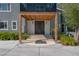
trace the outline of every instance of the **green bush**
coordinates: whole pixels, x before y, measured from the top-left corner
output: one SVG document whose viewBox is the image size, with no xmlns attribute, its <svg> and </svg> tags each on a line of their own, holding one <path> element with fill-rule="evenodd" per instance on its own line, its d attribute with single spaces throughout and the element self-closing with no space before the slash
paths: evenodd
<svg viewBox="0 0 79 59">
<path fill-rule="evenodd" d="M 64 45 L 69 45 L 73 46 L 77 45 L 77 43 L 74 39 L 73 37 L 70 37 L 63 34 L 61 34 L 60 37 L 60 42 Z"/>
<path fill-rule="evenodd" d="M 22 38 L 25 40 L 30 36 L 26 33 L 22 33 Z"/>
<path fill-rule="evenodd" d="M 0 32 L 0 39 L 2 40 L 6 40 L 4 39 L 9 40 L 9 36 L 10 36 L 8 32 L 4 33 L 6 32 Z"/>
<path fill-rule="evenodd" d="M 17 32 L 0 32 L 0 40 L 18 40 L 19 39 L 18 34 Z M 26 33 L 22 33 L 22 37 L 24 40 L 28 38 L 29 37 Z"/>
<path fill-rule="evenodd" d="M 10 36 L 10 40 L 18 40 L 18 33 L 14 32 L 10 32 L 9 34 Z"/>
</svg>

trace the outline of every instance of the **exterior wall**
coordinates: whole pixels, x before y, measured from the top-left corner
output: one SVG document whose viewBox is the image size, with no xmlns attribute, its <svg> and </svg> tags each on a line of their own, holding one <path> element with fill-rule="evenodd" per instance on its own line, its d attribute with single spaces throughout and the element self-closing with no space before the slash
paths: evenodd
<svg viewBox="0 0 79 59">
<path fill-rule="evenodd" d="M 61 16 L 61 12 L 58 12 L 58 28 L 59 30 L 57 31 L 62 32 L 62 24 L 61 20 L 62 20 Z M 54 24 L 55 26 L 54 20 L 56 19 L 51 19 L 50 22 L 50 33 L 51 35 L 54 34 Z"/>
<path fill-rule="evenodd" d="M 49 20 L 45 20 L 45 35 L 50 35 L 50 21 Z"/>
<path fill-rule="evenodd" d="M 28 34 L 34 34 L 35 33 L 35 29 L 34 24 L 35 24 L 34 20 L 29 20 L 31 21 L 27 21 L 27 30 Z"/>
<path fill-rule="evenodd" d="M 61 12 L 59 12 L 58 15 L 58 22 L 59 32 L 62 32 L 62 24 L 61 19 L 62 21 L 61 16 Z"/>
<path fill-rule="evenodd" d="M 26 19 L 22 17 L 22 31 L 23 33 L 26 32 Z"/>
<path fill-rule="evenodd" d="M 51 19 L 50 22 L 50 33 L 51 35 L 54 34 L 54 19 Z"/>
<path fill-rule="evenodd" d="M 1 31 L 18 31 L 18 26 L 17 26 L 17 30 L 12 30 L 11 23 L 13 21 L 17 21 L 17 25 L 18 25 L 18 16 L 20 12 L 20 4 L 16 3 L 11 3 L 11 12 L 0 12 L 0 21 L 8 21 L 8 30 L 0 30 Z"/>
<path fill-rule="evenodd" d="M 17 32 L 18 30 L 18 26 L 17 26 L 17 30 L 12 30 L 11 23 L 13 21 L 17 21 L 17 25 L 18 25 L 18 19 L 19 21 L 18 16 L 20 12 L 20 4 L 18 3 L 11 3 L 11 12 L 0 12 L 0 21 L 8 21 L 8 30 L 0 30 L 1 31 L 12 31 L 10 32 L 15 31 Z M 35 32 L 35 26 L 33 25 L 35 25 L 34 21 L 27 21 L 26 23 L 24 18 L 22 19 L 24 19 L 22 23 L 22 32 L 26 32 L 26 31 L 30 34 L 34 34 Z M 50 35 L 52 33 L 54 26 L 54 21 L 53 20 L 55 19 L 51 19 L 50 21 L 45 20 L 45 27 L 44 31 L 45 29 L 45 34 L 48 35 Z M 58 16 L 59 14 L 58 18 L 59 22 L 58 21 L 59 25 L 59 30 L 61 33 L 61 18 L 59 13 Z M 27 24 L 28 25 L 26 25 L 26 24 Z M 27 26 L 27 29 L 26 27 Z"/>
<path fill-rule="evenodd" d="M 27 30 L 28 34 L 35 34 L 35 20 L 29 20 L 31 21 L 27 21 Z M 45 35 L 50 35 L 50 21 L 45 20 L 44 22 L 45 28 L 44 27 Z"/>
</svg>

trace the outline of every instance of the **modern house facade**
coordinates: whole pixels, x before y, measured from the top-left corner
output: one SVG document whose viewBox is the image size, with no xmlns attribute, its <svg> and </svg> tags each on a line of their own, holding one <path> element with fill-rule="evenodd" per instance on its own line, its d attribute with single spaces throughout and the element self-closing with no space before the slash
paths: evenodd
<svg viewBox="0 0 79 59">
<path fill-rule="evenodd" d="M 62 21 L 63 23 L 62 19 L 62 15 L 61 17 L 62 13 L 60 12 L 62 12 L 58 7 L 57 9 L 57 4 L 55 3 L 0 3 L 0 32 L 8 31 L 9 32 L 19 32 L 19 39 L 21 42 L 22 36 L 21 38 L 22 32 L 28 33 L 30 35 L 40 34 L 47 35 L 52 35 L 53 32 L 55 34 L 55 38 L 56 40 L 58 36 L 58 32 L 61 32 L 63 27 L 62 26 Z"/>
</svg>

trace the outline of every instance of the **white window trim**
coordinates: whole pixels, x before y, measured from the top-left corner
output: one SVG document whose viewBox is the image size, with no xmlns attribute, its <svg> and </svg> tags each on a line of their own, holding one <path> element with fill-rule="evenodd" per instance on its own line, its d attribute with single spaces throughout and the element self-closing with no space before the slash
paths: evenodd
<svg viewBox="0 0 79 59">
<path fill-rule="evenodd" d="M 11 21 L 11 26 L 12 30 L 17 30 L 17 21 Z M 16 22 L 16 29 L 13 29 L 13 22 Z"/>
<path fill-rule="evenodd" d="M 7 22 L 7 29 L 0 29 L 1 30 L 8 30 L 8 21 L 0 21 L 1 22 Z"/>
<path fill-rule="evenodd" d="M 0 10 L 0 12 L 11 12 L 11 3 L 10 5 L 10 10 Z"/>
</svg>

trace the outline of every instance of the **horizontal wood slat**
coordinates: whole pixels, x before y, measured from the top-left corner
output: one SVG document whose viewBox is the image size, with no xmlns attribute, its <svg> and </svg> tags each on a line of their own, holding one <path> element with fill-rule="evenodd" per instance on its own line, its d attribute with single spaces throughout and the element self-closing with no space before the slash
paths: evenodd
<svg viewBox="0 0 79 59">
<path fill-rule="evenodd" d="M 55 17 L 55 12 L 21 12 L 20 15 L 22 15 L 24 17 L 28 20 L 40 20 L 38 19 L 43 20 L 52 20 L 50 19 Z"/>
</svg>

